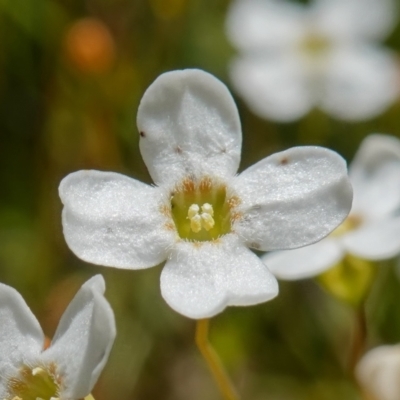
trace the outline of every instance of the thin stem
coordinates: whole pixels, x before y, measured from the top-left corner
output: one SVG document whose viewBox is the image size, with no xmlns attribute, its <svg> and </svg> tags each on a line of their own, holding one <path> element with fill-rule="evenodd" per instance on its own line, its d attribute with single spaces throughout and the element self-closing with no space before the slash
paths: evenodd
<svg viewBox="0 0 400 400">
<path fill-rule="evenodd" d="M 211 371 L 222 395 L 225 400 L 239 400 L 239 397 L 230 380 L 218 356 L 212 347 L 208 339 L 209 323 L 211 319 L 200 319 L 202 320 L 197 320 L 195 337 L 196 343 L 202 355 L 206 361 Z"/>
<path fill-rule="evenodd" d="M 355 316 L 355 325 L 352 344 L 350 351 L 349 363 L 348 365 L 350 374 L 354 374 L 355 368 L 358 362 L 365 350 L 366 341 L 367 337 L 367 325 L 366 320 L 365 309 L 364 304 L 362 304 L 357 308 Z"/>
</svg>

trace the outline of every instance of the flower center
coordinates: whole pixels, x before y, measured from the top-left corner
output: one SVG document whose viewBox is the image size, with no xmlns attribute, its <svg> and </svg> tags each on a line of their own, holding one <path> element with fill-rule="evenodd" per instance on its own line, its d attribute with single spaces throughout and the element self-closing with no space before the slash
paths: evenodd
<svg viewBox="0 0 400 400">
<path fill-rule="evenodd" d="M 342 236 L 344 234 L 350 231 L 357 229 L 363 222 L 362 217 L 361 217 L 357 215 L 349 215 L 342 224 L 337 227 L 331 234 L 334 237 Z"/>
<path fill-rule="evenodd" d="M 171 211 L 172 217 L 179 235 L 183 239 L 195 241 L 207 241 L 214 240 L 227 233 L 231 232 L 231 222 L 238 216 L 233 211 L 239 200 L 235 197 L 228 198 L 225 185 L 208 177 L 197 181 L 190 179 L 186 179 L 175 187 L 171 195 Z"/>
<path fill-rule="evenodd" d="M 324 56 L 326 52 L 330 47 L 330 43 L 327 38 L 317 33 L 312 32 L 314 33 L 310 33 L 304 37 L 300 44 L 300 47 L 303 53 L 304 53 L 309 57 L 315 59 Z"/>
<path fill-rule="evenodd" d="M 25 366 L 22 367 L 18 376 L 10 378 L 8 382 L 8 387 L 9 395 L 5 400 L 59 400 L 59 394 L 60 380 L 56 373 L 55 365 L 51 365 L 48 369 L 43 367 L 38 367 L 32 368 Z"/>
</svg>

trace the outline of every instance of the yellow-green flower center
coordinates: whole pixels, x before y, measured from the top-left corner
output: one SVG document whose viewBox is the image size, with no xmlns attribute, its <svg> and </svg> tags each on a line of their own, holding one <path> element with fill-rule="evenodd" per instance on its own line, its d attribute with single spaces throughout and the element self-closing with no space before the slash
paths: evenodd
<svg viewBox="0 0 400 400">
<path fill-rule="evenodd" d="M 349 215 L 342 224 L 337 227 L 331 234 L 334 237 L 342 236 L 344 234 L 348 232 L 358 228 L 362 223 L 363 222 L 361 217 L 357 215 Z"/>
<path fill-rule="evenodd" d="M 330 43 L 328 39 L 323 36 L 316 33 L 310 33 L 304 37 L 300 45 L 301 50 L 309 57 L 314 58 L 320 57 L 325 55 L 326 51 L 330 48 Z"/>
<path fill-rule="evenodd" d="M 9 396 L 5 400 L 59 400 L 59 393 L 60 381 L 56 373 L 55 365 L 51 365 L 49 368 L 41 367 L 30 368 L 24 365 L 21 369 L 18 376 L 10 378 L 8 382 L 8 386 Z"/>
<path fill-rule="evenodd" d="M 238 199 L 235 197 L 228 198 L 225 185 L 210 178 L 205 178 L 197 182 L 191 179 L 186 179 L 176 187 L 171 195 L 171 210 L 172 218 L 180 238 L 195 241 L 207 241 L 214 240 L 230 232 L 232 221 L 239 216 L 233 212 L 233 208 L 238 204 Z"/>
</svg>

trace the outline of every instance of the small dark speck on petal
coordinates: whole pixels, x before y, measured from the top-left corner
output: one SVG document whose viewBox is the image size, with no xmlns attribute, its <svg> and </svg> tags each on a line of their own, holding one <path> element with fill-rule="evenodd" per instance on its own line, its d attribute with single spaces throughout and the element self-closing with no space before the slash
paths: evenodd
<svg viewBox="0 0 400 400">
<path fill-rule="evenodd" d="M 176 153 L 181 154 L 182 154 L 182 150 L 180 146 L 177 146 L 175 149 Z"/>
<path fill-rule="evenodd" d="M 141 137 L 145 137 L 146 136 L 145 133 L 146 132 L 140 131 L 140 135 Z"/>
<path fill-rule="evenodd" d="M 280 164 L 282 165 L 286 165 L 290 162 L 289 161 L 287 157 L 283 157 L 282 159 L 281 157 Z"/>
</svg>

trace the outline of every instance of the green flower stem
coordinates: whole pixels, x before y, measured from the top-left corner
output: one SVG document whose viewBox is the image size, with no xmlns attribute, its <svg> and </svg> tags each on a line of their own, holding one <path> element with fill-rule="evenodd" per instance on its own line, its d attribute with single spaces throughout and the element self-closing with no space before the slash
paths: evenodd
<svg viewBox="0 0 400 400">
<path fill-rule="evenodd" d="M 202 320 L 197 320 L 195 337 L 196 343 L 203 357 L 206 361 L 210 370 L 213 375 L 216 382 L 222 395 L 225 400 L 239 400 L 239 397 L 218 356 L 212 347 L 208 339 L 209 323 L 211 319 L 200 319 Z"/>
</svg>

